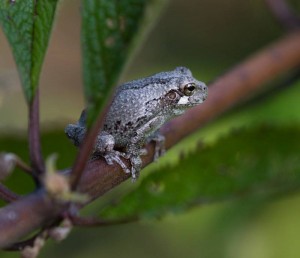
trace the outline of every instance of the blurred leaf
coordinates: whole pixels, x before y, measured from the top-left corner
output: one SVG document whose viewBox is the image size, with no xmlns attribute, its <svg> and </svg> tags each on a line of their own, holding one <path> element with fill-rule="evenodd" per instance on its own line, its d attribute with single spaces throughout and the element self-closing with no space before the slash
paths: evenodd
<svg viewBox="0 0 300 258">
<path fill-rule="evenodd" d="M 67 138 L 63 132 L 63 130 L 57 131 L 49 132 L 42 134 L 41 139 L 43 148 L 43 152 L 46 157 L 54 153 L 57 153 L 57 162 L 56 164 L 59 169 L 70 167 L 72 163 L 76 154 L 77 150 Z M 26 162 L 29 160 L 28 145 L 27 141 L 25 137 L 21 137 L 5 135 L 0 137 L 0 152 L 4 151 L 17 154 L 20 158 Z M 24 194 L 29 192 L 33 190 L 34 186 L 31 178 L 26 174 L 18 169 L 16 169 L 12 174 L 5 182 L 8 187 L 14 191 L 20 194 Z"/>
<path fill-rule="evenodd" d="M 182 212 L 193 206 L 235 198 L 239 199 L 248 196 L 255 196 L 259 198 L 275 193 L 282 193 L 293 190 L 300 186 L 300 160 L 299 156 L 300 142 L 300 128 L 296 127 L 283 128 L 271 126 L 234 131 L 229 135 L 220 139 L 212 146 L 198 147 L 196 151 L 185 157 L 175 166 L 162 168 L 144 179 L 137 189 L 120 200 L 117 205 L 108 207 L 100 214 L 105 217 L 122 217 L 127 216 L 158 217 L 170 212 Z"/>
<path fill-rule="evenodd" d="M 22 85 L 28 102 L 31 101 L 37 88 L 41 69 L 48 43 L 58 0 L 1 0 L 0 5 L 0 22 L 11 46 L 21 79 Z"/>
<path fill-rule="evenodd" d="M 149 1 L 143 0 L 84 0 L 82 10 L 82 34 L 83 56 L 84 81 L 86 98 L 88 109 L 88 124 L 90 125 L 99 113 L 111 91 L 112 86 L 116 83 L 122 69 L 137 36 L 138 31 L 144 34 L 155 20 L 163 4 L 167 0 L 153 0 Z"/>
</svg>

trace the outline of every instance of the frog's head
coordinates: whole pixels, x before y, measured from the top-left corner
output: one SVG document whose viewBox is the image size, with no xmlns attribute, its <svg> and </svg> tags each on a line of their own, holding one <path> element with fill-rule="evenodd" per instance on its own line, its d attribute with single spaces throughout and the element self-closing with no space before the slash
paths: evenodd
<svg viewBox="0 0 300 258">
<path fill-rule="evenodd" d="M 192 75 L 191 71 L 184 67 L 177 67 L 172 73 L 176 74 L 174 82 L 172 87 L 165 96 L 172 102 L 173 100 L 173 110 L 176 115 L 183 113 L 187 109 L 202 103 L 207 97 L 207 91 L 208 93 L 207 87 L 204 83 L 195 79 Z"/>
</svg>

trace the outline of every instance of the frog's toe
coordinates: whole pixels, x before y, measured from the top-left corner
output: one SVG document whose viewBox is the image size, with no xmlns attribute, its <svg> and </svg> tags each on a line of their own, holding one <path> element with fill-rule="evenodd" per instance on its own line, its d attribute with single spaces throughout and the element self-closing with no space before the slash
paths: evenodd
<svg viewBox="0 0 300 258">
<path fill-rule="evenodd" d="M 131 172 L 131 178 L 132 182 L 135 182 L 139 177 L 139 170 L 140 172 L 139 168 L 137 168 L 133 166 L 132 165 Z"/>
<path fill-rule="evenodd" d="M 160 150 L 159 148 L 159 152 L 158 150 L 154 158 L 156 160 L 160 157 L 165 155 L 166 151 L 165 148 L 161 148 Z"/>
<path fill-rule="evenodd" d="M 112 151 L 105 154 L 103 156 L 108 164 L 111 165 L 114 163 L 116 163 L 122 168 L 125 173 L 130 173 L 132 176 L 132 181 L 136 181 L 138 179 L 142 164 L 142 161 L 139 155 L 134 155 L 126 153 L 116 151 Z M 128 167 L 120 157 L 124 158 L 129 159 L 129 160 L 131 164 L 131 168 L 128 168 Z M 145 151 L 144 153 L 147 151 L 143 148 L 141 152 Z"/>
<path fill-rule="evenodd" d="M 140 150 L 139 154 L 143 156 L 148 154 L 148 153 L 147 149 L 144 148 Z"/>
<path fill-rule="evenodd" d="M 140 170 L 141 170 L 142 162 L 142 161 L 140 157 L 141 156 L 132 156 L 131 155 L 130 160 L 132 166 L 131 169 L 132 181 L 136 181 L 138 179 Z"/>
<path fill-rule="evenodd" d="M 120 156 L 124 157 L 118 152 L 111 152 L 111 153 L 104 155 L 105 161 L 106 159 L 107 164 L 112 165 L 113 165 L 113 161 L 114 162 L 121 166 L 121 167 L 125 173 L 131 173 L 130 169 L 127 166 L 120 157 Z"/>
<path fill-rule="evenodd" d="M 113 158 L 107 155 L 103 157 L 105 158 L 107 164 L 109 165 L 113 165 Z"/>
<path fill-rule="evenodd" d="M 149 140 L 151 140 L 155 142 L 154 158 L 153 159 L 155 162 L 161 155 L 162 157 L 165 153 L 165 137 L 159 133 L 155 133 Z"/>
<path fill-rule="evenodd" d="M 163 156 L 165 153 L 165 149 L 163 148 L 157 147 L 157 146 L 156 144 L 154 156 L 153 160 L 156 161 L 157 161 L 159 157 Z"/>
<path fill-rule="evenodd" d="M 132 182 L 136 182 L 139 176 L 139 173 L 136 172 L 136 170 L 131 170 L 131 174 L 132 174 L 131 180 Z"/>
</svg>

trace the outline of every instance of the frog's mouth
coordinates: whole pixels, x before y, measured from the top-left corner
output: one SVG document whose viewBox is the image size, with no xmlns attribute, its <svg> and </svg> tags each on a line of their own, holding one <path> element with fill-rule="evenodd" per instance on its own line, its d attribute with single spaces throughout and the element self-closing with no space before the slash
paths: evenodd
<svg viewBox="0 0 300 258">
<path fill-rule="evenodd" d="M 182 96 L 178 102 L 177 104 L 183 106 L 187 106 L 192 107 L 200 104 L 204 102 L 207 97 L 207 94 L 197 94 L 199 95 L 187 96 Z"/>
<path fill-rule="evenodd" d="M 179 105 L 188 105 L 190 102 L 189 98 L 191 97 L 187 96 L 182 96 L 177 103 Z"/>
</svg>

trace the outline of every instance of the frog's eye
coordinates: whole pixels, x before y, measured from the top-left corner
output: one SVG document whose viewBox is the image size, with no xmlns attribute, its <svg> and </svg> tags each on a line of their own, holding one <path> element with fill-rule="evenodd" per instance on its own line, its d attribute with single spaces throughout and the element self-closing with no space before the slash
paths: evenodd
<svg viewBox="0 0 300 258">
<path fill-rule="evenodd" d="M 194 83 L 189 83 L 185 85 L 184 86 L 182 90 L 182 92 L 185 94 L 183 95 L 190 96 L 194 94 L 195 87 L 196 88 Z"/>
</svg>

